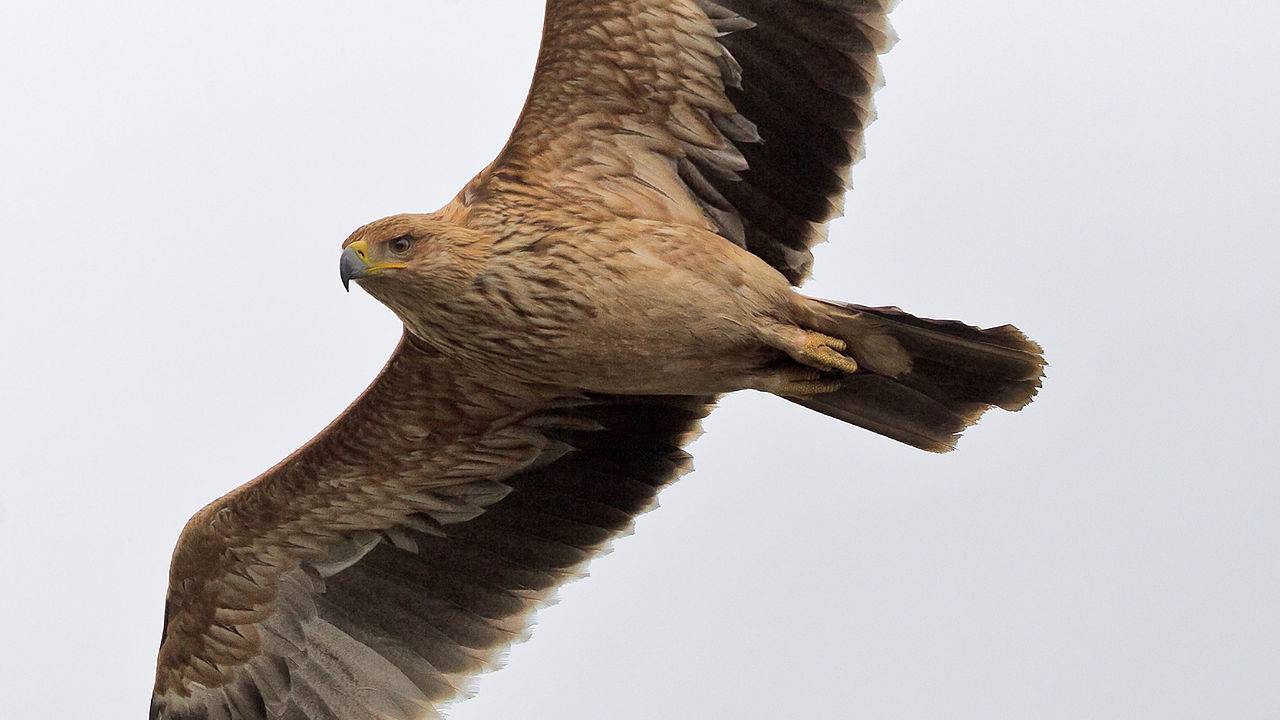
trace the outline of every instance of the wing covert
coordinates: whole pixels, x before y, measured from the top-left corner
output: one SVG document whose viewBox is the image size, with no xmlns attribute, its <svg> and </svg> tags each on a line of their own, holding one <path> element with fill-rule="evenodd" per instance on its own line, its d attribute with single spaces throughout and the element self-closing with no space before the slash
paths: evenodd
<svg viewBox="0 0 1280 720">
<path fill-rule="evenodd" d="M 436 717 L 439 705 L 466 693 L 468 678 L 492 666 L 501 652 L 526 634 L 532 612 L 653 503 L 656 492 L 685 469 L 688 457 L 680 449 L 710 407 L 710 398 L 632 398 L 588 397 L 535 400 L 477 383 L 406 339 L 368 391 L 311 443 L 254 481 L 205 508 L 190 521 L 175 551 L 151 712 L 152 719 L 330 719 Z"/>
<path fill-rule="evenodd" d="M 891 0 L 548 0 L 542 44 L 527 104 L 503 153 L 459 197 L 472 222 L 498 224 L 557 214 L 598 219 L 617 216 L 705 226 L 759 255 L 795 283 L 807 276 L 812 260 L 810 248 L 825 238 L 825 223 L 841 211 L 852 164 L 862 157 L 864 127 L 873 119 L 872 94 L 881 82 L 878 55 L 887 51 L 894 39 L 887 17 Z"/>
</svg>

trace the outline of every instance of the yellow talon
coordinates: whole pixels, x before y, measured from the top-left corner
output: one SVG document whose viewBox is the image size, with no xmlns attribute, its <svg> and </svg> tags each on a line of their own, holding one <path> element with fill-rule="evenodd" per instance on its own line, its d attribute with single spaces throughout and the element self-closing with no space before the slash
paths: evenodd
<svg viewBox="0 0 1280 720">
<path fill-rule="evenodd" d="M 853 359 L 841 354 L 848 346 L 843 340 L 816 333 L 810 333 L 805 340 L 805 346 L 801 353 L 804 359 L 811 364 L 824 369 L 838 371 L 844 373 L 852 373 L 857 371 L 858 365 Z"/>
<path fill-rule="evenodd" d="M 841 383 L 837 380 L 797 380 L 783 383 L 777 391 L 779 395 L 798 397 L 812 395 L 818 395 L 833 392 L 841 388 Z"/>
<path fill-rule="evenodd" d="M 811 346 L 823 346 L 828 347 L 838 352 L 844 352 L 847 348 L 847 343 L 840 339 L 816 333 L 810 337 L 809 342 Z"/>
<path fill-rule="evenodd" d="M 820 371 L 807 366 L 795 365 L 774 370 L 763 376 L 761 380 L 754 388 L 778 395 L 794 397 L 822 394 L 837 391 L 841 386 L 841 382 L 838 378 L 824 377 Z"/>
</svg>

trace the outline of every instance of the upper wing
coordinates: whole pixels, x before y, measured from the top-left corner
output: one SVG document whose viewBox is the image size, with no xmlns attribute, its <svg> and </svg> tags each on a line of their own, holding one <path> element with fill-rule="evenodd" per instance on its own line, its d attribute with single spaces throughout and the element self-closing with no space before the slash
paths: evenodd
<svg viewBox="0 0 1280 720">
<path fill-rule="evenodd" d="M 267 473 L 202 510 L 186 526 L 174 554 L 150 718 L 157 720 L 288 718 L 294 720 L 404 719 L 436 717 L 435 707 L 463 692 L 465 679 L 493 664 L 499 652 L 523 634 L 532 611 L 651 504 L 657 491 L 687 467 L 681 447 L 709 408 L 709 398 L 583 398 L 539 403 L 474 382 L 406 339 L 368 391 L 316 439 Z"/>
<path fill-rule="evenodd" d="M 873 119 L 871 95 L 880 82 L 878 58 L 893 42 L 887 16 L 892 0 L 611 0 L 548 0 L 541 48 L 528 101 L 509 142 L 497 159 L 458 196 L 473 223 L 498 223 L 559 211 L 587 217 L 599 214 L 704 225 L 754 252 L 796 283 L 805 277 L 813 260 L 809 248 L 825 237 L 825 223 L 841 210 L 851 165 L 861 156 L 864 127 Z"/>
</svg>

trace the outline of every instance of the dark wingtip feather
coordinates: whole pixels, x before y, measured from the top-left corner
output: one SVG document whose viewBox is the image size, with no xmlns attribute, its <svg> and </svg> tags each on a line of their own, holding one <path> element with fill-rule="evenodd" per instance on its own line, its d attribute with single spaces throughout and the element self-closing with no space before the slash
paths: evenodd
<svg viewBox="0 0 1280 720">
<path fill-rule="evenodd" d="M 863 131 L 874 118 L 873 93 L 883 82 L 877 56 L 888 51 L 896 38 L 886 16 L 894 3 L 887 0 L 801 0 L 780 3 L 769 0 L 696 0 L 719 34 L 721 78 L 736 112 L 711 117 L 746 163 L 725 173 L 715 158 L 686 152 L 705 181 L 689 186 L 721 233 L 755 253 L 797 285 L 808 275 L 813 261 L 810 248 L 826 239 L 825 223 L 841 213 L 852 164 L 863 156 Z M 725 214 L 737 217 L 726 223 Z"/>
</svg>

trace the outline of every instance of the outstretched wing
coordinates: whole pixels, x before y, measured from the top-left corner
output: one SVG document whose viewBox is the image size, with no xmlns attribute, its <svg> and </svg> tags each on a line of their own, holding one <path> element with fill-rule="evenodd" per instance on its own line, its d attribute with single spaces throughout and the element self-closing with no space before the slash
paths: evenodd
<svg viewBox="0 0 1280 720">
<path fill-rule="evenodd" d="M 807 275 L 812 261 L 811 247 L 825 238 L 825 223 L 841 211 L 851 166 L 862 154 L 863 130 L 873 117 L 871 95 L 880 82 L 877 56 L 891 47 L 893 36 L 887 18 L 892 0 L 548 0 L 541 48 L 528 101 L 509 142 L 497 159 L 458 196 L 472 222 L 499 224 L 566 212 L 576 217 L 617 216 L 704 225 L 750 250 L 797 283 Z"/>
<path fill-rule="evenodd" d="M 533 610 L 653 503 L 657 491 L 684 471 L 688 458 L 680 449 L 709 408 L 709 398 L 574 398 L 539 402 L 476 382 L 406 338 L 370 389 L 315 440 L 262 476 L 200 511 L 185 528 L 174 555 L 150 718 L 157 720 L 288 718 L 294 720 L 414 719 L 436 717 L 439 705 L 465 692 L 467 678 L 489 667 L 501 651 L 525 633 Z"/>
</svg>

